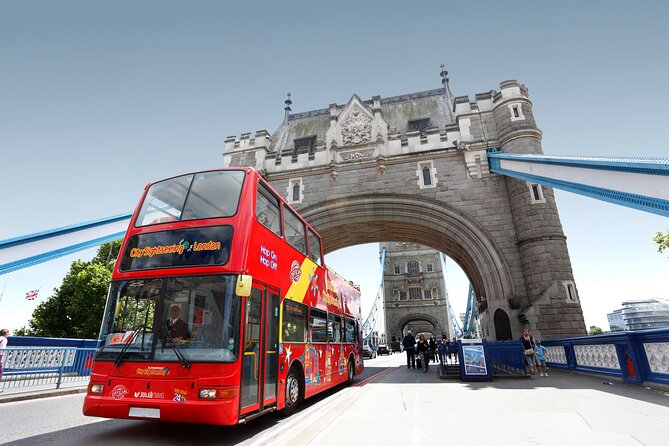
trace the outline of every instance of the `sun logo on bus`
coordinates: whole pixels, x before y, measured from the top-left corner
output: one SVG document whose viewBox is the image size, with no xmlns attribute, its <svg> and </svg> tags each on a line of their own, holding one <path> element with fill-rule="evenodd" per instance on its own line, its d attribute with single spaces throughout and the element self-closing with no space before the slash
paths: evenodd
<svg viewBox="0 0 669 446">
<path fill-rule="evenodd" d="M 291 281 L 295 283 L 299 282 L 302 273 L 300 265 L 297 261 L 293 261 L 291 265 L 290 276 Z"/>
</svg>

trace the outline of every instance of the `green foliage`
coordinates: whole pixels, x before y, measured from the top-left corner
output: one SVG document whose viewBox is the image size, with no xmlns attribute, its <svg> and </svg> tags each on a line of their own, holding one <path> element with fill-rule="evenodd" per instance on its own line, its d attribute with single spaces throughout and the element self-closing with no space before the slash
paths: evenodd
<svg viewBox="0 0 669 446">
<path fill-rule="evenodd" d="M 661 234 L 663 233 L 658 231 L 653 240 L 655 242 L 658 244 L 658 252 L 662 252 L 666 249 L 669 248 L 669 229 L 666 234 Z"/>
<path fill-rule="evenodd" d="M 94 259 L 88 262 L 78 260 L 73 262 L 60 287 L 55 289 L 52 296 L 37 306 L 29 322 L 30 328 L 22 328 L 24 335 L 48 337 L 77 338 L 97 338 L 103 313 L 113 266 L 120 246 L 120 241 L 102 245 Z"/>
<path fill-rule="evenodd" d="M 590 326 L 590 328 L 588 334 L 591 335 L 595 335 L 602 334 L 604 333 L 602 329 L 600 327 L 594 326 Z"/>
<path fill-rule="evenodd" d="M 116 241 L 101 245 L 95 257 L 90 262 L 101 263 L 115 262 L 121 247 L 122 240 L 118 240 Z"/>
</svg>

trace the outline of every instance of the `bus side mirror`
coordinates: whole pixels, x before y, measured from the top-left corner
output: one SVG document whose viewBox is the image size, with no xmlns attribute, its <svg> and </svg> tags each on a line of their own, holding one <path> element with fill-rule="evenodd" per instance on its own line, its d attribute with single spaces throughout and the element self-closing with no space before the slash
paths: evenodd
<svg viewBox="0 0 669 446">
<path fill-rule="evenodd" d="M 236 285 L 236 295 L 243 297 L 247 297 L 251 295 L 252 285 L 252 275 L 245 275 L 239 274 Z"/>
</svg>

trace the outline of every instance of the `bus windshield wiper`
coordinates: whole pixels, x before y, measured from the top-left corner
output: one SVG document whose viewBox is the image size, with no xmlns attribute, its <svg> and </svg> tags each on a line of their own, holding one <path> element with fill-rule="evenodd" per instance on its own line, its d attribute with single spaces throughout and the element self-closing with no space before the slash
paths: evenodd
<svg viewBox="0 0 669 446">
<path fill-rule="evenodd" d="M 164 325 L 162 326 L 164 337 L 163 345 L 165 345 L 169 340 L 171 348 L 172 348 L 177 358 L 181 364 L 185 368 L 190 368 L 191 366 L 181 350 L 181 347 L 177 345 L 177 343 L 171 340 L 172 338 L 171 334 L 167 326 Z"/>
<path fill-rule="evenodd" d="M 129 347 L 134 341 L 139 332 L 145 328 L 145 325 L 142 325 L 135 329 L 132 333 L 127 339 L 124 343 L 123 347 L 119 355 L 114 363 L 116 367 L 120 366 L 123 357 L 127 351 Z"/>
</svg>

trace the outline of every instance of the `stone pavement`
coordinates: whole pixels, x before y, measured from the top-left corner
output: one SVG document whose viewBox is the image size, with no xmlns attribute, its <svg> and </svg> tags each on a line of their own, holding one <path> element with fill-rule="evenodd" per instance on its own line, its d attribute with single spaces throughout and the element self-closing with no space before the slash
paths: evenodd
<svg viewBox="0 0 669 446">
<path fill-rule="evenodd" d="M 349 387 L 304 410 L 275 429 L 270 429 L 252 440 L 248 444 L 332 445 L 365 443 L 371 445 L 469 444 L 501 445 L 666 445 L 669 434 L 669 393 L 642 387 L 616 383 L 607 386 L 605 379 L 564 372 L 551 372 L 549 377 L 531 379 L 465 383 L 439 379 L 436 368 L 426 374 L 406 368 L 400 354 L 365 362 L 367 368 L 390 369 L 376 379 L 357 387 Z"/>
</svg>

